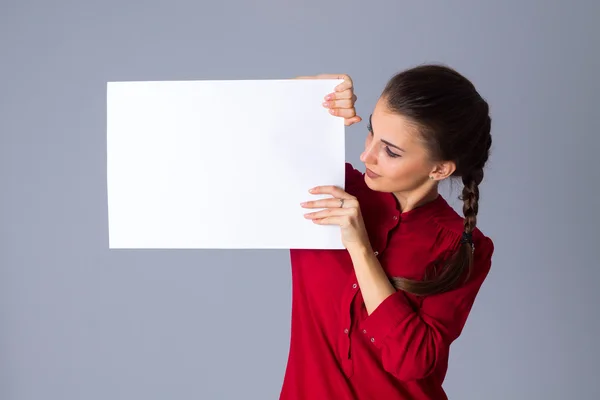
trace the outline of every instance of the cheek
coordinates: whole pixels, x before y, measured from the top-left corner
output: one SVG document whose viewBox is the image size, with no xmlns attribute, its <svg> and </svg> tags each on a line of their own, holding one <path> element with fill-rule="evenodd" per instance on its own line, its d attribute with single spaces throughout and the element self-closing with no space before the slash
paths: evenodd
<svg viewBox="0 0 600 400">
<path fill-rule="evenodd" d="M 423 169 L 421 164 L 406 158 L 402 158 L 398 159 L 394 159 L 393 162 L 387 162 L 389 174 L 387 176 L 389 180 L 403 186 L 412 184 L 421 181 L 423 177 Z"/>
</svg>

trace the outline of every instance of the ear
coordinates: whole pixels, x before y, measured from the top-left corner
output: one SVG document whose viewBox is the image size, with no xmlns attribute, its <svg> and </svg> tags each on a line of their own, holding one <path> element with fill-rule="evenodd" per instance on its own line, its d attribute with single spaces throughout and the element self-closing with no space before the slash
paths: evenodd
<svg viewBox="0 0 600 400">
<path fill-rule="evenodd" d="M 432 170 L 429 175 L 432 179 L 439 181 L 443 180 L 451 176 L 455 172 L 456 168 L 456 164 L 452 161 L 446 161 L 440 162 L 435 164 Z"/>
</svg>

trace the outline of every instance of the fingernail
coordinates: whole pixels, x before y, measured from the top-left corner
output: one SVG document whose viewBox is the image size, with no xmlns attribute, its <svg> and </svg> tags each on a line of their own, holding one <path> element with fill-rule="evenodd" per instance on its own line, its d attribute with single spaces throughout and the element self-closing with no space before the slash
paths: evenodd
<svg viewBox="0 0 600 400">
<path fill-rule="evenodd" d="M 331 95 L 333 94 L 329 94 L 324 98 L 327 100 L 331 100 L 333 96 Z"/>
<path fill-rule="evenodd" d="M 300 203 L 301 206 L 304 206 L 308 203 L 305 202 Z"/>
<path fill-rule="evenodd" d="M 310 191 L 311 193 L 315 191 L 315 190 L 316 189 L 313 188 L 309 189 L 309 193 Z"/>
<path fill-rule="evenodd" d="M 328 102 L 324 102 L 323 105 L 324 107 L 328 107 L 329 105 L 329 103 Z"/>
<path fill-rule="evenodd" d="M 335 110 L 331 109 L 328 111 L 332 114 L 335 114 Z"/>
</svg>

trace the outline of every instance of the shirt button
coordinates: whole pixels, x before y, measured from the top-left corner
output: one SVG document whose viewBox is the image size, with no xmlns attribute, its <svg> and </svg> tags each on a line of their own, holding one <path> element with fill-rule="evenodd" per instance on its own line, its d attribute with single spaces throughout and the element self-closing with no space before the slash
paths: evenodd
<svg viewBox="0 0 600 400">
<path fill-rule="evenodd" d="M 398 216 L 394 215 L 393 218 L 393 220 L 397 220 L 398 218 Z"/>
<path fill-rule="evenodd" d="M 348 329 L 344 329 L 344 333 L 347 334 L 349 333 L 349 330 Z"/>
<path fill-rule="evenodd" d="M 379 252 L 378 251 L 374 251 L 374 255 L 377 256 L 379 255 Z"/>
<path fill-rule="evenodd" d="M 365 330 L 363 330 L 363 334 L 366 334 L 368 332 Z"/>
<path fill-rule="evenodd" d="M 352 285 L 353 289 L 356 289 L 357 288 L 357 284 L 355 283 Z"/>
<path fill-rule="evenodd" d="M 376 341 L 375 340 L 372 336 L 371 341 L 372 342 Z"/>
</svg>

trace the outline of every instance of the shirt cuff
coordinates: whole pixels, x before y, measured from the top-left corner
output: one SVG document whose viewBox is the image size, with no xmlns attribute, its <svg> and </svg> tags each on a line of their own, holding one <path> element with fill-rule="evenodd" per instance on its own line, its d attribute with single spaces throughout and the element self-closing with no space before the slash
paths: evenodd
<svg viewBox="0 0 600 400">
<path fill-rule="evenodd" d="M 386 298 L 361 324 L 362 333 L 367 336 L 369 341 L 378 348 L 380 348 L 391 331 L 414 312 L 412 308 L 409 304 L 402 291 L 398 290 Z"/>
</svg>

